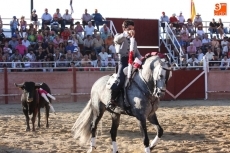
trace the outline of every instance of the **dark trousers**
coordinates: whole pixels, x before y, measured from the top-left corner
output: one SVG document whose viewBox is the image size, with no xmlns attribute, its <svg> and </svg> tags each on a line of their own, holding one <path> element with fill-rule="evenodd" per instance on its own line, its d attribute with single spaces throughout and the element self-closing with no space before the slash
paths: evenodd
<svg viewBox="0 0 230 153">
<path fill-rule="evenodd" d="M 44 20 L 42 20 L 42 29 L 44 26 L 44 24 L 49 25 L 50 25 L 50 21 Z"/>
<path fill-rule="evenodd" d="M 161 26 L 163 30 L 164 33 L 165 31 L 165 23 L 161 23 Z"/>
<path fill-rule="evenodd" d="M 118 69 L 117 76 L 120 81 L 115 85 L 112 86 L 112 90 L 117 91 L 119 91 L 124 86 L 125 80 L 125 75 L 123 71 L 124 68 L 128 66 L 128 57 L 122 57 L 119 62 L 118 65 Z"/>
</svg>

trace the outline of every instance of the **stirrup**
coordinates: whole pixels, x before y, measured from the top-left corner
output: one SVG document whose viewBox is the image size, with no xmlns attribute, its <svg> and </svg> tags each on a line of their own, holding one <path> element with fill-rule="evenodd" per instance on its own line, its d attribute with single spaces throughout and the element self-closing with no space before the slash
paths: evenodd
<svg viewBox="0 0 230 153">
<path fill-rule="evenodd" d="M 117 104 L 114 102 L 116 100 L 112 100 L 106 105 L 106 109 L 114 110 L 116 108 Z"/>
</svg>

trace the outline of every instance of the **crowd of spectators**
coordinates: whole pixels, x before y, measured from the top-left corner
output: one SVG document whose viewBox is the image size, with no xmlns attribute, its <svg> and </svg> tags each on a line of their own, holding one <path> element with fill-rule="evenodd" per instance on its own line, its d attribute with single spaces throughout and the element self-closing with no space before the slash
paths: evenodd
<svg viewBox="0 0 230 153">
<path fill-rule="evenodd" d="M 160 18 L 162 30 L 170 35 L 176 36 L 175 42 L 170 42 L 171 44 L 174 43 L 178 50 L 180 49 L 179 47 L 181 46 L 181 49 L 184 55 L 179 57 L 179 55 L 175 48 L 172 49 L 172 52 L 179 58 L 180 62 L 183 66 L 203 66 L 203 57 L 205 56 L 209 62 L 209 66 L 217 67 L 222 70 L 229 69 L 230 55 L 230 43 L 227 34 L 230 34 L 230 24 L 229 27 L 225 27 L 220 17 L 217 23 L 214 18 L 209 23 L 208 27 L 204 27 L 202 19 L 201 14 L 197 13 L 193 21 L 190 18 L 186 21 L 181 11 L 178 16 L 174 13 L 170 18 L 163 12 Z M 209 33 L 205 33 L 203 28 L 208 28 Z M 169 26 L 165 26 L 167 22 Z"/>
<path fill-rule="evenodd" d="M 46 8 L 44 13 L 41 18 L 42 22 L 38 22 L 38 16 L 35 9 L 32 11 L 31 18 L 31 22 L 27 23 L 24 16 L 21 16 L 20 21 L 15 15 L 10 22 L 11 32 L 12 36 L 10 40 L 7 40 L 3 32 L 2 21 L 0 19 L 0 68 L 7 67 L 12 69 L 12 71 L 22 71 L 22 70 L 16 68 L 23 68 L 23 71 L 54 71 L 54 70 L 63 71 L 72 70 L 72 67 L 77 67 L 77 70 L 82 71 L 97 71 L 114 70 L 117 58 L 115 52 L 113 37 L 108 27 L 108 23 L 97 10 L 91 15 L 87 13 L 87 8 L 82 15 L 82 24 L 78 20 L 76 23 L 69 12 L 67 8 L 62 16 L 59 9 L 52 15 L 48 13 L 48 9 Z"/>
</svg>

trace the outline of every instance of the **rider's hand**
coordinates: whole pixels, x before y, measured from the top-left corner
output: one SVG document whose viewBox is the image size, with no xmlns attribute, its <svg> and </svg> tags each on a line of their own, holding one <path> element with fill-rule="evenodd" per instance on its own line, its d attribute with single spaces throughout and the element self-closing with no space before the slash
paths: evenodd
<svg viewBox="0 0 230 153">
<path fill-rule="evenodd" d="M 135 35 L 135 30 L 129 30 L 128 33 L 130 37 L 134 37 Z"/>
</svg>

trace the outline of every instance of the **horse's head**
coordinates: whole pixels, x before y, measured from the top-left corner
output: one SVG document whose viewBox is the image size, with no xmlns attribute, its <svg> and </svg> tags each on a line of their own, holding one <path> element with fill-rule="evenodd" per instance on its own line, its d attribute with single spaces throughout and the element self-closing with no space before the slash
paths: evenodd
<svg viewBox="0 0 230 153">
<path fill-rule="evenodd" d="M 172 70 L 171 65 L 166 62 L 161 60 L 160 58 L 156 63 L 153 71 L 153 79 L 155 83 L 155 87 L 154 92 L 157 97 L 163 97 L 165 94 L 166 90 L 166 86 L 168 82 L 169 78 L 170 79 L 172 75 Z"/>
</svg>

